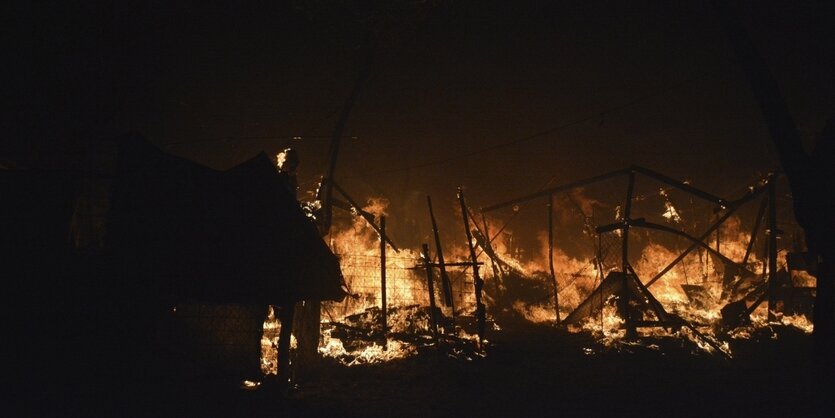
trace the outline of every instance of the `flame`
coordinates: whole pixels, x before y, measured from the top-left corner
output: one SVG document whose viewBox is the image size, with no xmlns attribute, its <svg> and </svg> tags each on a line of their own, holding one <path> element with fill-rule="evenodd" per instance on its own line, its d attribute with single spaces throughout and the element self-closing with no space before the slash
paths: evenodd
<svg viewBox="0 0 835 418">
<path fill-rule="evenodd" d="M 336 316 L 340 318 L 361 312 L 369 308 L 381 306 L 381 276 L 379 235 L 360 217 L 355 217 L 348 227 L 331 233 L 332 250 L 339 256 L 342 272 L 351 295 L 342 303 L 326 303 L 322 313 L 324 317 Z M 387 297 L 388 301 L 402 301 L 406 304 L 418 303 L 425 306 L 429 304 L 428 295 L 425 290 L 425 279 L 420 276 L 421 271 L 412 269 L 420 258 L 417 252 L 406 249 L 397 254 L 390 246 L 386 246 L 386 263 Z M 368 210 L 381 210 L 379 206 L 367 206 Z M 380 205 L 379 200 L 373 205 Z"/>
<path fill-rule="evenodd" d="M 396 252 L 389 246 L 385 247 L 386 262 L 387 324 L 389 334 L 385 344 L 377 342 L 364 344 L 359 348 L 346 349 L 344 341 L 333 336 L 333 328 L 327 325 L 343 322 L 352 317 L 367 316 L 361 325 L 370 333 L 381 332 L 381 324 L 377 321 L 382 303 L 380 253 L 380 236 L 362 217 L 354 217 L 350 223 L 333 229 L 330 236 L 332 250 L 339 256 L 341 268 L 350 294 L 343 302 L 322 304 L 323 330 L 319 352 L 324 356 L 335 358 L 347 365 L 368 364 L 408 357 L 417 353 L 415 345 L 391 338 L 390 334 L 429 334 L 430 322 L 428 314 L 415 308 L 429 306 L 428 285 L 421 255 L 417 250 L 404 249 Z M 449 270 L 453 285 L 453 302 L 457 313 L 471 311 L 475 305 L 472 293 L 472 279 L 457 271 Z M 389 202 L 385 199 L 370 199 L 363 210 L 376 215 L 385 215 Z M 435 290 L 436 303 L 445 317 L 451 317 L 453 313 L 449 307 L 442 306 L 440 285 L 436 275 Z M 463 253 L 460 248 L 452 247 L 447 261 L 453 261 Z M 466 338 L 466 333 L 458 329 L 443 330 L 460 338 Z"/>
<path fill-rule="evenodd" d="M 780 320 L 782 324 L 794 327 L 802 331 L 807 334 L 811 334 L 813 332 L 814 326 L 812 322 L 803 314 L 795 314 L 797 315 L 786 316 L 782 316 Z"/>
<path fill-rule="evenodd" d="M 556 313 L 554 309 L 540 304 L 529 305 L 521 301 L 515 301 L 513 304 L 513 309 L 524 316 L 528 321 L 536 323 L 552 323 L 556 321 Z"/>
<path fill-rule="evenodd" d="M 347 365 L 370 364 L 405 358 L 416 354 L 418 345 L 432 345 L 428 312 L 429 298 L 426 274 L 419 251 L 407 249 L 396 252 L 386 245 L 387 334 L 383 335 L 380 321 L 381 291 L 380 237 L 362 217 L 355 216 L 351 221 L 334 226 L 329 238 L 332 249 L 338 256 L 350 295 L 343 302 L 322 304 L 323 330 L 319 352 Z M 554 279 L 558 288 L 560 318 L 565 318 L 590 294 L 613 269 L 620 269 L 619 261 L 612 262 L 612 253 L 619 257 L 620 230 L 610 234 L 612 250 L 597 260 L 594 254 L 569 255 L 557 245 L 549 255 L 548 232 L 540 231 L 537 236 L 538 249 L 526 254 L 513 246 L 513 231 L 488 221 L 487 226 L 493 232 L 503 230 L 491 242 L 492 249 L 514 275 L 512 284 L 492 267 L 493 261 L 485 251 L 478 251 L 481 277 L 485 280 L 485 305 L 508 308 L 533 323 L 552 323 L 556 321 L 553 290 Z M 666 312 L 682 318 L 689 326 L 667 328 L 655 327 L 638 328 L 639 335 L 646 337 L 673 336 L 687 340 L 700 350 L 710 353 L 721 352 L 730 355 L 728 338 L 751 338 L 753 330 L 778 324 L 794 327 L 806 333 L 812 332 L 812 323 L 803 314 L 783 315 L 776 312 L 776 322 L 769 323 L 766 302 L 751 313 L 751 324 L 720 333 L 723 307 L 733 300 L 724 289 L 729 280 L 738 280 L 714 254 L 700 248 L 689 254 L 651 286 L 650 291 Z M 638 233 L 629 258 L 640 281 L 646 283 L 680 255 L 691 242 L 672 244 Z M 720 252 L 738 264 L 746 258 L 745 268 L 759 276 L 764 266 L 759 245 L 746 257 L 751 236 L 738 217 L 732 216 L 717 230 Z M 606 347 L 621 347 L 637 344 L 625 339 L 624 321 L 617 313 L 615 296 L 603 302 L 601 310 L 568 330 L 589 333 Z M 453 268 L 448 270 L 453 282 L 455 312 L 441 303 L 441 288 L 436 284 L 436 304 L 444 317 L 473 312 L 475 307 L 472 272 Z M 348 341 L 334 334 L 337 325 L 354 320 L 367 336 L 359 341 Z M 671 223 L 685 225 L 682 214 L 674 205 L 667 191 L 658 189 L 665 205 L 661 215 Z M 469 247 L 459 242 L 445 245 L 447 262 L 470 261 Z M 386 215 L 389 202 L 385 199 L 370 199 L 363 210 L 376 216 Z M 478 337 L 455 325 L 442 331 L 463 340 L 477 342 Z M 795 286 L 814 286 L 814 277 L 804 272 L 792 272 L 791 277 Z M 537 297 L 520 297 L 509 301 L 500 298 L 520 288 L 536 289 Z M 603 204 L 576 193 L 573 197 L 584 209 Z M 280 327 L 274 319 L 265 323 L 265 334 L 276 335 Z M 785 250 L 778 253 L 778 265 L 786 269 Z M 264 349 L 275 346 L 275 339 L 265 337 Z M 408 341 L 392 337 L 407 334 L 415 337 Z M 274 372 L 275 365 L 265 361 L 264 368 Z M 552 279 L 549 257 L 553 258 L 554 275 Z M 619 206 L 614 208 L 617 220 L 622 210 Z M 646 348 L 657 349 L 657 345 L 646 343 Z"/>
<path fill-rule="evenodd" d="M 319 353 L 324 356 L 342 360 L 344 365 L 353 366 L 361 364 L 375 364 L 409 357 L 417 354 L 417 347 L 402 343 L 396 340 L 387 341 L 386 345 L 372 344 L 361 350 L 350 351 L 346 350 L 341 340 L 327 336 L 324 344 L 319 347 Z"/>
<path fill-rule="evenodd" d="M 659 194 L 664 200 L 665 211 L 661 214 L 664 218 L 671 222 L 681 224 L 682 220 L 681 216 L 678 211 L 674 206 L 671 201 L 667 190 L 661 188 L 659 190 Z"/>
<path fill-rule="evenodd" d="M 701 350 L 710 353 L 720 351 L 730 357 L 731 353 L 726 337 L 716 333 L 723 319 L 721 309 L 732 300 L 723 293 L 723 280 L 728 280 L 725 274 L 727 268 L 719 258 L 702 249 L 698 249 L 685 257 L 673 268 L 653 284 L 650 291 L 667 312 L 681 317 L 694 328 L 683 327 L 672 332 L 659 327 L 637 329 L 640 336 L 676 336 L 690 341 Z M 598 271 L 600 264 L 596 264 L 593 257 L 571 257 L 558 248 L 553 248 L 553 255 L 556 279 L 559 289 L 561 316 L 569 313 L 593 291 L 608 271 Z M 641 234 L 643 245 L 637 258 L 631 255 L 633 269 L 644 283 L 659 273 L 681 254 L 685 247 L 675 248 L 651 240 Z M 615 346 L 624 343 L 624 324 L 610 298 L 604 305 L 602 311 L 569 330 L 576 332 L 589 332 L 606 346 Z M 501 240 L 496 243 L 496 248 L 509 263 L 525 274 L 524 280 L 539 280 L 550 285 L 547 232 L 541 231 L 538 237 L 540 252 L 531 260 L 522 261 L 503 248 Z M 719 229 L 719 249 L 724 256 L 737 263 L 742 263 L 749 246 L 750 232 L 744 230 L 740 218 L 732 215 Z M 519 300 L 512 302 L 513 309 L 528 320 L 534 322 L 553 322 L 556 318 L 552 297 L 538 303 Z M 812 332 L 812 324 L 804 314 L 784 315 L 778 314 L 776 324 L 794 327 L 806 333 Z M 763 303 L 751 314 L 752 328 L 769 327 L 767 303 Z M 756 244 L 746 260 L 745 267 L 754 274 L 761 274 L 765 263 L 758 257 Z M 791 272 L 794 286 L 814 286 L 814 277 L 805 272 Z M 681 223 L 681 216 L 662 189 L 662 195 L 667 201 L 665 214 L 672 221 Z M 745 327 L 739 327 L 730 333 L 730 338 L 750 338 L 751 333 L 745 331 Z M 778 251 L 778 268 L 786 268 L 786 251 Z M 702 293 L 688 296 L 683 286 L 691 285 Z M 739 280 L 739 275 L 729 278 Z M 697 301 L 689 299 L 700 296 Z"/>
<path fill-rule="evenodd" d="M 817 279 L 806 271 L 792 271 L 791 276 L 794 286 L 799 287 L 816 287 Z"/>
<path fill-rule="evenodd" d="M 570 328 L 571 331 L 586 331 L 597 337 L 605 346 L 611 346 L 625 337 L 624 320 L 617 314 L 617 310 L 614 303 L 615 298 L 611 296 L 604 304 L 598 315 L 591 316 L 583 320 L 579 328 Z"/>
</svg>

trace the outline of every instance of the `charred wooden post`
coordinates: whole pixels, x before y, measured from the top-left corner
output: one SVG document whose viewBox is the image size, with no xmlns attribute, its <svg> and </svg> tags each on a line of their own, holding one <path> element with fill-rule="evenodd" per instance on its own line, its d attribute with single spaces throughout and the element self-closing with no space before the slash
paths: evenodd
<svg viewBox="0 0 835 418">
<path fill-rule="evenodd" d="M 627 338 L 633 338 L 637 337 L 637 332 L 630 311 L 630 294 L 628 284 L 629 270 L 628 247 L 631 211 L 635 181 L 635 171 L 630 171 L 626 199 L 623 216 L 622 243 L 622 290 L 619 300 L 619 312 L 624 320 L 627 332 Z"/>
<path fill-rule="evenodd" d="M 485 306 L 482 301 L 482 292 L 484 283 L 479 274 L 479 265 L 473 243 L 469 220 L 467 207 L 465 201 L 463 190 L 460 186 L 458 189 L 458 198 L 460 203 L 467 242 L 471 258 L 473 271 L 473 278 L 475 290 L 476 304 L 476 315 L 478 326 L 479 343 L 483 343 L 486 325 L 486 311 Z"/>
<path fill-rule="evenodd" d="M 455 310 L 451 285 L 451 281 L 447 273 L 443 254 L 442 245 L 440 239 L 439 232 L 434 214 L 431 197 L 427 195 L 427 200 L 434 237 L 440 272 L 441 281 L 444 298 L 444 304 L 451 308 L 453 321 L 455 317 Z"/>
<path fill-rule="evenodd" d="M 556 279 L 553 256 L 553 246 L 554 242 L 553 235 L 553 194 L 549 196 L 549 200 L 547 205 L 548 213 L 548 245 L 549 255 L 548 253 L 550 274 L 553 285 L 556 320 L 556 325 L 559 325 L 561 321 L 559 307 L 559 297 L 558 284 Z"/>
<path fill-rule="evenodd" d="M 434 281 L 431 259 L 429 255 L 428 244 L 422 244 L 422 256 L 426 272 L 430 307 L 430 323 L 433 336 L 437 336 L 438 332 L 437 327 L 436 306 L 435 302 Z"/>
<path fill-rule="evenodd" d="M 384 341 L 384 347 L 388 346 L 387 345 L 387 297 L 386 274 L 386 242 L 385 238 L 386 230 L 386 217 L 381 215 L 380 218 L 380 256 L 381 260 L 380 264 L 381 268 L 381 315 L 382 337 Z"/>
<path fill-rule="evenodd" d="M 776 191 L 776 187 L 775 174 L 770 174 L 768 182 L 768 283 L 768 322 L 777 321 L 773 311 L 776 307 L 776 297 L 779 284 L 777 277 L 777 236 L 779 232 L 777 228 Z"/>
</svg>

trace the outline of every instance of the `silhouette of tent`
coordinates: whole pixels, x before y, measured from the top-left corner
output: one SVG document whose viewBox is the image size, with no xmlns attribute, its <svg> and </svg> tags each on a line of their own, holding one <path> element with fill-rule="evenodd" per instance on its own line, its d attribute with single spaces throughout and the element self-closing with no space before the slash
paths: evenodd
<svg viewBox="0 0 835 418">
<path fill-rule="evenodd" d="M 118 158 L 118 170 L 111 194 L 107 233 L 107 241 L 119 271 L 118 277 L 125 290 L 140 298 L 146 297 L 157 302 L 174 303 L 189 301 L 231 303 L 288 305 L 305 299 L 340 300 L 346 295 L 338 261 L 287 189 L 281 175 L 264 153 L 226 171 L 218 171 L 161 151 L 137 134 L 131 134 L 120 143 Z"/>
</svg>

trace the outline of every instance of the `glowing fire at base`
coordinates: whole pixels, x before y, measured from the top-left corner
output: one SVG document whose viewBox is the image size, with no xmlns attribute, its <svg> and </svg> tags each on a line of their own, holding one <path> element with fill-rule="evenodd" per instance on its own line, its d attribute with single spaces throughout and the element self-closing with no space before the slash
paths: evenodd
<svg viewBox="0 0 835 418">
<path fill-rule="evenodd" d="M 362 364 L 375 364 L 408 357 L 417 354 L 417 347 L 403 343 L 396 340 L 389 340 L 385 345 L 381 345 L 374 343 L 359 350 L 350 351 L 346 350 L 341 340 L 325 335 L 325 341 L 324 345 L 319 347 L 319 353 L 327 357 L 331 357 L 341 361 L 345 364 L 351 366 Z"/>
</svg>

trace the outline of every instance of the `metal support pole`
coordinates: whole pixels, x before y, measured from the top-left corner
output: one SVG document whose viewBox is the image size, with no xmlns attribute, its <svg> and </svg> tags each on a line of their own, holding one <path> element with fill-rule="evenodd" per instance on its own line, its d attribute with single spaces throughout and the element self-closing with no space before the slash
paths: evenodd
<svg viewBox="0 0 835 418">
<path fill-rule="evenodd" d="M 633 197 L 635 181 L 635 172 L 631 171 L 629 175 L 629 180 L 623 216 L 624 226 L 622 230 L 622 264 L 621 266 L 623 275 L 622 280 L 622 288 L 621 299 L 619 305 L 620 309 L 620 313 L 623 317 L 627 331 L 626 338 L 633 338 L 637 337 L 636 329 L 631 317 L 630 308 L 630 295 L 628 283 L 628 278 L 630 273 L 628 255 L 629 229 L 629 223 L 631 219 L 631 209 Z"/>
<path fill-rule="evenodd" d="M 726 209 L 725 213 L 698 238 L 698 241 L 702 241 L 708 239 L 710 235 L 726 221 L 742 204 L 746 203 L 756 197 L 763 192 L 766 188 L 757 188 L 746 196 L 736 201 Z M 694 243 L 683 252 L 645 284 L 646 287 L 650 287 L 668 272 L 691 252 L 702 245 Z"/>
<path fill-rule="evenodd" d="M 435 301 L 434 282 L 431 259 L 429 255 L 428 244 L 422 244 L 422 256 L 426 272 L 430 307 L 430 323 L 433 336 L 437 336 L 438 332 L 437 328 L 436 307 Z"/>
<path fill-rule="evenodd" d="M 363 217 L 372 228 L 380 234 L 385 241 L 390 245 L 395 252 L 399 252 L 398 248 L 391 240 L 386 234 L 382 234 L 379 227 L 375 223 L 372 215 L 365 211 L 358 205 L 356 201 L 349 196 L 339 185 L 333 182 L 333 187 L 347 200 L 351 207 L 353 207 L 359 215 Z"/>
<path fill-rule="evenodd" d="M 553 225 L 553 194 L 549 196 L 549 200 L 547 205 L 548 213 L 548 248 L 549 254 L 548 254 L 550 274 L 553 285 L 555 310 L 556 317 L 555 324 L 559 325 L 561 321 L 559 306 L 559 296 L 557 279 L 556 279 L 553 255 L 554 248 Z"/>
<path fill-rule="evenodd" d="M 333 190 L 336 164 L 339 153 L 341 139 L 350 113 L 363 86 L 371 73 L 372 65 L 371 65 L 373 54 L 369 51 L 365 61 L 360 68 L 359 74 L 349 95 L 343 105 L 332 134 L 329 152 L 329 160 L 328 169 L 323 180 L 324 194 L 322 197 L 322 218 L 320 228 L 321 236 L 328 235 L 332 221 Z"/>
<path fill-rule="evenodd" d="M 475 286 L 476 308 L 476 313 L 478 328 L 479 343 L 483 343 L 486 325 L 486 311 L 485 306 L 482 301 L 482 291 L 484 283 L 479 274 L 479 266 L 473 244 L 472 235 L 469 222 L 467 206 L 466 205 L 463 190 L 460 186 L 458 189 L 458 197 L 461 208 L 467 243 L 472 261 L 474 288 Z"/>
<path fill-rule="evenodd" d="M 597 286 L 602 286 L 604 278 L 604 268 L 602 254 L 602 243 L 601 236 L 598 232 L 597 236 L 596 255 L 595 260 L 597 264 L 598 268 L 598 279 L 599 285 Z M 601 288 L 600 295 L 599 305 L 600 321 L 600 325 L 601 333 L 603 330 L 603 311 L 604 305 L 603 292 Z"/>
<path fill-rule="evenodd" d="M 383 347 L 387 346 L 387 296 L 386 273 L 386 242 L 385 238 L 386 230 L 386 217 L 381 215 L 380 218 L 380 255 L 381 263 L 380 261 L 381 273 L 381 316 L 382 334 L 383 338 L 386 343 Z"/>
<path fill-rule="evenodd" d="M 491 256 L 490 258 L 491 262 L 491 266 L 493 271 L 495 291 L 496 293 L 496 301 L 498 302 L 501 298 L 501 285 L 500 281 L 502 278 L 502 274 L 495 258 Z M 489 239 L 490 235 L 489 227 L 485 216 L 482 211 L 481 215 L 484 228 L 484 234 L 483 232 L 485 242 L 484 245 L 485 246 L 484 251 L 489 251 L 492 247 L 491 240 Z"/>
<path fill-rule="evenodd" d="M 777 227 L 776 194 L 776 176 L 773 174 L 769 176 L 768 187 L 768 277 L 768 289 L 768 320 L 771 322 L 776 320 L 774 313 L 776 306 L 776 295 L 779 285 L 777 278 L 777 239 L 778 231 Z"/>
<path fill-rule="evenodd" d="M 455 310 L 450 279 L 446 270 L 445 262 L 438 228 L 434 214 L 431 197 L 427 195 L 427 200 L 434 237 L 435 241 L 441 280 L 442 289 L 444 297 L 444 304 L 451 308 L 453 320 L 455 316 Z"/>
<path fill-rule="evenodd" d="M 746 265 L 754 246 L 756 240 L 757 234 L 761 224 L 766 208 L 768 204 L 768 199 L 763 199 L 758 209 L 757 215 L 755 221 L 746 250 L 745 254 L 740 264 L 744 266 Z"/>
</svg>

